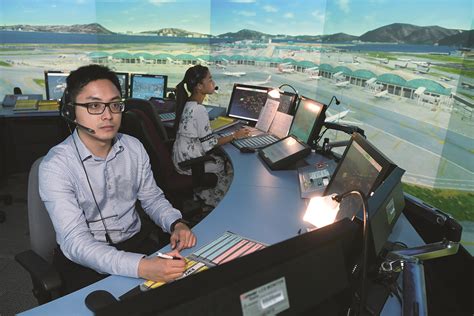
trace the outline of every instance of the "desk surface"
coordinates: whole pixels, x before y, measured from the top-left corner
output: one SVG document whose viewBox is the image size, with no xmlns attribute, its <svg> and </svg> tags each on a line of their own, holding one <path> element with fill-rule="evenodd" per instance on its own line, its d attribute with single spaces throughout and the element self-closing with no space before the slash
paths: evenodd
<svg viewBox="0 0 474 316">
<path fill-rule="evenodd" d="M 40 111 L 36 110 L 26 111 L 15 111 L 14 112 L 13 107 L 4 107 L 0 105 L 0 118 L 10 118 L 31 117 L 50 117 L 59 116 L 59 111 Z"/>
<path fill-rule="evenodd" d="M 184 250 L 182 254 L 187 255 L 218 237 L 228 230 L 249 238 L 270 244 L 279 242 L 297 235 L 298 230 L 308 226 L 302 220 L 303 214 L 306 208 L 306 201 L 300 198 L 297 174 L 297 170 L 279 171 L 272 171 L 259 159 L 255 153 L 243 154 L 231 145 L 223 146 L 232 161 L 234 169 L 234 177 L 228 192 L 218 206 L 201 222 L 193 228 L 198 240 L 197 245 L 191 249 Z M 92 315 L 85 305 L 84 300 L 87 295 L 96 290 L 106 290 L 116 297 L 120 296 L 141 283 L 144 280 L 118 276 L 111 276 L 78 291 L 23 313 L 21 315 Z M 391 240 L 402 241 L 410 247 L 424 244 L 421 239 L 402 213 L 390 236 Z M 394 298 L 385 305 L 384 314 L 390 315 L 400 311 L 400 307 Z M 312 160 L 327 160 L 317 155 L 313 155 Z M 168 251 L 170 247 L 165 247 L 163 251 Z"/>
</svg>

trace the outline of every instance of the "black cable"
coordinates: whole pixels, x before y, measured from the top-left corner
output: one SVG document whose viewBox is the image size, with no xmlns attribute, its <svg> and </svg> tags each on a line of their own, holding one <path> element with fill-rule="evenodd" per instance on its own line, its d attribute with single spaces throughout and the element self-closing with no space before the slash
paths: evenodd
<svg viewBox="0 0 474 316">
<path fill-rule="evenodd" d="M 91 185 L 90 180 L 83 161 L 82 160 L 79 152 L 78 147 L 76 142 L 69 124 L 67 124 L 69 130 L 75 146 L 76 150 L 87 180 L 90 189 L 93 197 L 93 199 L 98 210 L 100 218 L 105 230 L 105 236 L 106 240 L 110 245 L 114 244 L 111 239 L 105 222 L 100 208 L 95 195 L 93 189 Z M 84 211 L 83 209 L 83 213 L 87 223 L 88 223 L 87 217 L 86 216 Z"/>
<path fill-rule="evenodd" d="M 361 314 L 365 306 L 366 300 L 366 288 L 368 251 L 368 226 L 369 224 L 368 217 L 367 200 L 364 193 L 358 190 L 354 190 L 339 194 L 333 197 L 334 200 L 340 203 L 342 199 L 349 195 L 356 195 L 360 197 L 362 203 L 363 213 L 363 240 L 361 272 L 361 285 L 359 303 L 359 314 Z"/>
</svg>

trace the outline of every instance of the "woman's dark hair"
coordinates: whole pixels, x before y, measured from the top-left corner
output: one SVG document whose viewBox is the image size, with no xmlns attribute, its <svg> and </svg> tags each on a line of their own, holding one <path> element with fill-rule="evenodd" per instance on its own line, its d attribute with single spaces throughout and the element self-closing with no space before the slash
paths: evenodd
<svg viewBox="0 0 474 316">
<path fill-rule="evenodd" d="M 67 82 L 68 102 L 75 102 L 77 95 L 79 94 L 83 87 L 93 81 L 104 79 L 111 81 L 121 94 L 121 88 L 119 80 L 115 73 L 107 67 L 95 64 L 90 64 L 92 65 L 83 66 L 71 72 L 66 81 Z"/>
<path fill-rule="evenodd" d="M 205 77 L 206 77 L 209 72 L 209 68 L 201 65 L 195 65 L 195 66 L 188 68 L 183 79 L 176 87 L 176 117 L 174 123 L 174 132 L 176 133 L 178 130 L 179 124 L 185 105 L 188 100 L 188 92 L 192 93 L 199 82 L 200 84 Z"/>
</svg>

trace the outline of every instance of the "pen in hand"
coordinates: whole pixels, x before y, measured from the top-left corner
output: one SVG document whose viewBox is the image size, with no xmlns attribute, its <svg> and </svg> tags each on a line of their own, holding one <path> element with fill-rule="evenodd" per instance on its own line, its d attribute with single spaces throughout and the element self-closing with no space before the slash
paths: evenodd
<svg viewBox="0 0 474 316">
<path fill-rule="evenodd" d="M 161 253 L 162 252 L 158 252 L 156 256 L 163 259 L 164 259 L 181 260 L 181 258 L 176 256 L 173 256 Z"/>
</svg>

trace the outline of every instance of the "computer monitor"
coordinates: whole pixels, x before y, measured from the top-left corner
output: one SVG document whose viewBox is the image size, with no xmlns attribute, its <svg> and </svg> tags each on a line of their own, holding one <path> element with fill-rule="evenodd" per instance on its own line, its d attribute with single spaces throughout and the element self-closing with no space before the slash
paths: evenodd
<svg viewBox="0 0 474 316">
<path fill-rule="evenodd" d="M 278 111 L 287 114 L 293 114 L 296 106 L 296 104 L 298 97 L 295 93 L 284 91 L 286 92 L 280 92 L 280 95 Z"/>
<path fill-rule="evenodd" d="M 69 75 L 69 72 L 53 71 L 45 71 L 44 74 L 45 79 L 46 99 L 49 100 L 58 100 L 62 98 L 64 91 L 66 87 L 66 80 Z"/>
<path fill-rule="evenodd" d="M 234 84 L 234 85 L 227 112 L 227 116 L 234 118 L 241 119 L 250 122 L 257 123 L 259 115 L 262 108 L 265 104 L 267 100 L 269 88 L 242 84 Z"/>
<path fill-rule="evenodd" d="M 131 74 L 130 97 L 133 98 L 138 98 L 148 100 L 153 97 L 163 99 L 165 96 L 167 85 L 167 75 L 142 74 Z"/>
<path fill-rule="evenodd" d="M 353 190 L 359 190 L 368 198 L 396 166 L 395 164 L 367 140 L 358 133 L 353 133 L 351 139 L 338 165 L 325 190 L 324 195 L 341 194 Z M 351 195 L 343 199 L 340 205 L 340 209 L 336 217 L 336 220 L 347 217 L 353 217 L 358 213 L 362 206 L 359 196 Z"/>
<path fill-rule="evenodd" d="M 300 235 L 202 272 L 191 275 L 185 278 L 122 300 L 98 310 L 95 315 L 243 315 L 273 315 L 281 312 L 294 315 L 307 314 L 315 315 L 342 314 L 350 304 L 352 276 L 351 272 L 360 250 L 361 224 L 346 219 L 314 231 Z"/>
<path fill-rule="evenodd" d="M 392 229 L 399 217 L 405 207 L 405 199 L 402 186 L 401 178 L 405 171 L 396 166 L 374 192 L 374 193 L 368 200 L 369 221 L 370 223 L 369 227 L 371 236 L 369 249 L 371 254 L 375 256 L 379 255 L 392 231 Z M 358 217 L 362 219 L 362 214 L 358 213 Z"/>
<path fill-rule="evenodd" d="M 297 109 L 290 129 L 289 134 L 292 135 L 311 146 L 314 141 L 318 136 L 324 123 L 325 117 L 326 105 L 306 97 L 302 96 Z"/>
<path fill-rule="evenodd" d="M 129 73 L 123 72 L 115 72 L 119 80 L 121 89 L 122 98 L 128 98 L 129 84 Z"/>
</svg>

